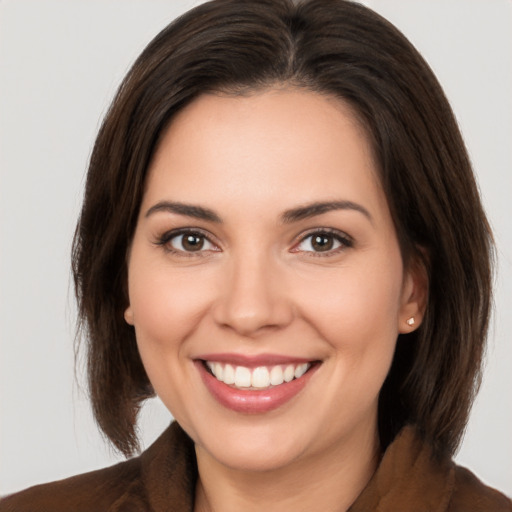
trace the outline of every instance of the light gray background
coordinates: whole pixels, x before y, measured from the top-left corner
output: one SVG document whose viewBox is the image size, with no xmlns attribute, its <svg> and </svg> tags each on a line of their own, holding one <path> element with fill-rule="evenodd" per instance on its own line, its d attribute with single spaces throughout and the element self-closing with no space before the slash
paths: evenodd
<svg viewBox="0 0 512 512">
<path fill-rule="evenodd" d="M 175 16 L 201 1 L 185 0 L 0 0 L 0 479 L 0 495 L 37 483 L 48 481 L 108 465 L 119 459 L 108 449 L 97 432 L 84 395 L 81 376 L 76 384 L 73 375 L 73 325 L 75 312 L 69 269 L 69 252 L 88 157 L 100 121 L 119 82 L 144 45 Z M 512 349 L 510 335 L 512 328 L 512 200 L 512 3 L 508 0 L 370 0 L 365 2 L 391 20 L 412 40 L 435 70 L 455 110 L 475 166 L 484 199 L 495 232 L 499 257 L 495 313 L 484 383 L 457 460 L 477 473 L 485 481 L 512 496 Z M 141 427 L 146 447 L 165 426 L 171 417 L 155 399 L 144 409 Z"/>
</svg>

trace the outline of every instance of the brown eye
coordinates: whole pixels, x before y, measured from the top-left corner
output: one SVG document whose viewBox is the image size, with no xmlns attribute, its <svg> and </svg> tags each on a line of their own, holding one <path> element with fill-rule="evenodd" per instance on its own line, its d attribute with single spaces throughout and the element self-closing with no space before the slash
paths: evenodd
<svg viewBox="0 0 512 512">
<path fill-rule="evenodd" d="M 182 232 L 167 239 L 166 243 L 170 246 L 171 249 L 177 252 L 198 252 L 206 250 L 214 250 L 214 246 L 203 234 L 195 232 Z"/>
<path fill-rule="evenodd" d="M 204 244 L 204 238 L 193 234 L 187 235 L 182 235 L 182 245 L 185 251 L 197 251 L 202 249 Z"/>
<path fill-rule="evenodd" d="M 305 236 L 302 240 L 295 248 L 293 252 L 318 253 L 336 254 L 340 250 L 353 246 L 353 242 L 348 236 L 341 232 L 332 233 L 328 231 L 318 231 Z"/>
<path fill-rule="evenodd" d="M 331 235 L 322 234 L 319 234 L 312 236 L 311 245 L 314 250 L 318 252 L 327 251 L 332 249 L 334 245 L 334 237 Z"/>
</svg>

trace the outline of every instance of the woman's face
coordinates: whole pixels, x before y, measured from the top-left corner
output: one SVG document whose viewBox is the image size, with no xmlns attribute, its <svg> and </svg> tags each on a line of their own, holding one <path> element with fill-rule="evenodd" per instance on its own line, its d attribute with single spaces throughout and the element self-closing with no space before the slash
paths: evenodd
<svg viewBox="0 0 512 512">
<path fill-rule="evenodd" d="M 203 95 L 178 114 L 164 136 L 152 161 L 129 258 L 129 304 L 124 317 L 134 326 L 142 360 L 156 392 L 196 444 L 198 454 L 232 468 L 264 470 L 284 467 L 300 460 L 311 460 L 329 453 L 343 453 L 369 437 L 375 439 L 378 395 L 392 360 L 397 334 L 414 329 L 405 322 L 413 315 L 418 326 L 422 293 L 418 278 L 404 270 L 395 230 L 366 137 L 347 106 L 339 101 L 309 92 L 286 89 L 267 91 L 248 96 Z"/>
</svg>

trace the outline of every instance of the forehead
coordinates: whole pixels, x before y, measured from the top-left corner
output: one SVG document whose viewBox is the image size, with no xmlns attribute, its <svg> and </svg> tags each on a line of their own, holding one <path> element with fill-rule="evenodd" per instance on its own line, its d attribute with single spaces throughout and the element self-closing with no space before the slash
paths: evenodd
<svg viewBox="0 0 512 512">
<path fill-rule="evenodd" d="M 340 199 L 352 200 L 364 193 L 369 201 L 381 206 L 383 197 L 368 137 L 350 107 L 338 99 L 304 90 L 284 89 L 271 89 L 244 96 L 218 95 L 210 94 L 201 96 L 178 113 L 163 135 L 150 167 L 145 200 L 158 200 L 163 193 L 183 201 L 205 202 L 213 206 L 224 198 L 243 198 L 247 205 L 266 207 L 288 201 L 303 203 L 319 200 Z"/>
</svg>

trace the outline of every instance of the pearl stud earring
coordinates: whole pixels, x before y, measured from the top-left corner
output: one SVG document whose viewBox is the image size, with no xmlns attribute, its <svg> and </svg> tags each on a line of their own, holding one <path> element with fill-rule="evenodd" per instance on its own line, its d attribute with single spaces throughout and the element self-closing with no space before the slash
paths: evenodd
<svg viewBox="0 0 512 512">
<path fill-rule="evenodd" d="M 415 324 L 415 320 L 414 317 L 411 317 L 406 321 L 407 325 L 412 326 Z"/>
</svg>

